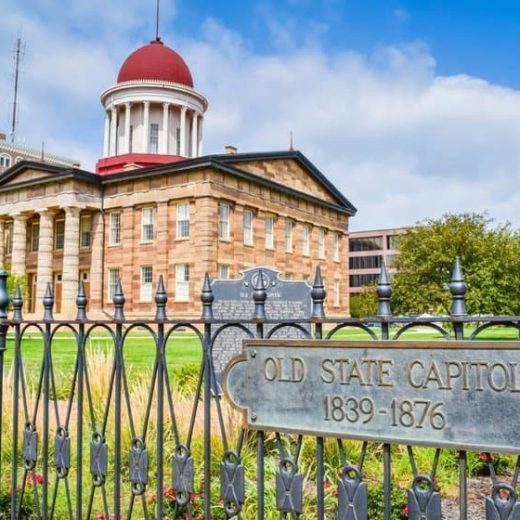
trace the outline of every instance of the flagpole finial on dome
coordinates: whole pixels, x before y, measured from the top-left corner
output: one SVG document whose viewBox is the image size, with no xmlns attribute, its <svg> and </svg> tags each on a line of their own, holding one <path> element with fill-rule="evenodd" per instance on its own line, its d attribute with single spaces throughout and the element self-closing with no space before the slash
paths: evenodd
<svg viewBox="0 0 520 520">
<path fill-rule="evenodd" d="M 160 39 L 159 32 L 160 12 L 160 0 L 157 0 L 156 5 L 156 33 L 155 40 L 157 41 L 161 41 Z"/>
</svg>

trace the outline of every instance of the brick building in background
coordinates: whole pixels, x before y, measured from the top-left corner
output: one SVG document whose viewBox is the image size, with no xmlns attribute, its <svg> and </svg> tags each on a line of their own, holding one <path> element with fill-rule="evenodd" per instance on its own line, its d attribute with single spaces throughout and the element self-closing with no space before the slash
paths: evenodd
<svg viewBox="0 0 520 520">
<path fill-rule="evenodd" d="M 47 153 L 43 150 L 37 150 L 18 143 L 7 142 L 5 133 L 0 133 L 0 173 L 23 160 L 35 161 L 59 166 L 70 167 L 80 167 L 80 162 L 74 159 L 69 158 Z"/>
<path fill-rule="evenodd" d="M 328 311 L 330 315 L 348 313 L 348 224 L 356 209 L 302 153 L 296 151 L 240 154 L 231 146 L 224 155 L 202 156 L 202 121 L 208 102 L 194 89 L 190 71 L 179 55 L 157 40 L 133 52 L 122 65 L 117 85 L 104 92 L 101 100 L 106 111 L 104 153 L 94 173 L 70 167 L 22 161 L 10 167 L 0 178 L 0 232 L 4 237 L 0 247 L 0 263 L 18 275 L 27 275 L 26 313 L 41 313 L 41 300 L 48 282 L 54 287 L 56 315 L 73 316 L 79 279 L 85 282 L 91 315 L 110 312 L 116 281 L 120 276 L 125 293 L 127 315 L 147 315 L 154 311 L 153 297 L 159 275 L 164 277 L 169 298 L 168 309 L 171 314 L 193 316 L 200 312 L 199 294 L 204 273 L 221 278 L 238 277 L 240 270 L 264 264 L 281 272 L 283 278 L 312 278 L 315 268 L 320 264 L 328 292 Z"/>
</svg>

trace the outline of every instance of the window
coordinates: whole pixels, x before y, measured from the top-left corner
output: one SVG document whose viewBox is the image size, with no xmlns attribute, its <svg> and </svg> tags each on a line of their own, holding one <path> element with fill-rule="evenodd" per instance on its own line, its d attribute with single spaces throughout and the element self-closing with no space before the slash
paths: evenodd
<svg viewBox="0 0 520 520">
<path fill-rule="evenodd" d="M 65 219 L 57 219 L 55 222 L 54 250 L 63 250 L 64 246 L 65 224 Z"/>
<path fill-rule="evenodd" d="M 35 222 L 31 224 L 30 246 L 30 252 L 34 252 L 38 251 L 39 245 L 39 232 L 40 226 L 38 222 Z"/>
<path fill-rule="evenodd" d="M 286 219 L 285 224 L 285 252 L 288 253 L 292 253 L 293 251 L 293 222 Z"/>
<path fill-rule="evenodd" d="M 133 152 L 133 141 L 134 129 L 133 125 L 130 125 L 129 132 L 129 148 L 128 152 L 131 153 Z"/>
<path fill-rule="evenodd" d="M 80 221 L 80 248 L 89 248 L 91 244 L 92 217 L 91 215 L 82 215 Z"/>
<path fill-rule="evenodd" d="M 274 249 L 274 216 L 265 216 L 265 245 L 266 249 Z"/>
<path fill-rule="evenodd" d="M 230 266 L 226 264 L 219 264 L 219 279 L 229 279 L 230 277 Z"/>
<path fill-rule="evenodd" d="M 310 255 L 310 243 L 311 229 L 309 225 L 304 225 L 302 229 L 302 253 L 305 257 Z"/>
<path fill-rule="evenodd" d="M 121 241 L 121 212 L 111 212 L 110 215 L 109 243 L 111 245 L 119 245 Z"/>
<path fill-rule="evenodd" d="M 351 252 L 381 250 L 383 249 L 383 237 L 379 236 L 373 236 L 375 237 L 354 238 L 350 239 L 349 244 L 349 248 Z"/>
<path fill-rule="evenodd" d="M 159 133 L 159 124 L 155 123 L 150 124 L 149 148 L 149 152 L 152 153 L 158 153 Z"/>
<path fill-rule="evenodd" d="M 319 229 L 318 238 L 318 258 L 323 259 L 325 258 L 325 230 L 323 229 Z"/>
<path fill-rule="evenodd" d="M 189 264 L 178 264 L 176 265 L 175 292 L 175 297 L 176 301 L 180 301 L 184 302 L 189 300 Z"/>
<path fill-rule="evenodd" d="M 401 235 L 391 235 L 387 236 L 387 249 L 398 249 L 399 247 L 399 242 L 401 238 Z"/>
<path fill-rule="evenodd" d="M 178 203 L 176 210 L 176 219 L 177 223 L 176 228 L 176 238 L 188 238 L 190 234 L 190 207 L 189 203 Z"/>
<path fill-rule="evenodd" d="M 109 301 L 112 301 L 115 295 L 119 278 L 119 274 L 120 272 L 119 268 L 109 268 L 108 291 L 108 297 Z"/>
<path fill-rule="evenodd" d="M 378 280 L 380 274 L 374 273 L 376 274 L 362 274 L 350 275 L 350 286 L 354 288 L 358 287 L 362 287 L 373 284 Z"/>
<path fill-rule="evenodd" d="M 254 215 L 252 210 L 246 209 L 244 211 L 243 223 L 244 241 L 244 245 L 253 246 L 253 221 Z"/>
<path fill-rule="evenodd" d="M 6 154 L 2 154 L 1 156 L 0 154 L 0 167 L 4 167 L 6 168 L 10 167 L 11 163 L 11 158 L 10 156 Z"/>
<path fill-rule="evenodd" d="M 340 280 L 335 279 L 337 280 L 334 280 L 333 289 L 333 306 L 336 307 L 340 307 Z"/>
<path fill-rule="evenodd" d="M 153 208 L 148 207 L 146 208 L 142 208 L 141 221 L 141 242 L 149 242 L 153 241 Z"/>
<path fill-rule="evenodd" d="M 358 256 L 360 257 L 354 256 L 350 257 L 349 262 L 349 269 L 371 269 L 380 268 L 382 264 L 382 255 L 375 255 L 373 256 Z"/>
<path fill-rule="evenodd" d="M 142 266 L 141 269 L 140 294 L 140 302 L 152 302 L 152 287 L 153 271 L 152 266 Z"/>
<path fill-rule="evenodd" d="M 338 233 L 334 233 L 333 236 L 333 261 L 338 262 L 340 261 L 340 236 Z"/>
<path fill-rule="evenodd" d="M 10 223 L 5 225 L 4 236 L 4 240 L 5 254 L 8 255 L 12 255 L 13 237 L 13 226 L 12 222 Z"/>
<path fill-rule="evenodd" d="M 219 204 L 219 238 L 223 240 L 230 240 L 230 229 L 229 222 L 230 212 L 230 208 L 229 204 Z"/>
</svg>

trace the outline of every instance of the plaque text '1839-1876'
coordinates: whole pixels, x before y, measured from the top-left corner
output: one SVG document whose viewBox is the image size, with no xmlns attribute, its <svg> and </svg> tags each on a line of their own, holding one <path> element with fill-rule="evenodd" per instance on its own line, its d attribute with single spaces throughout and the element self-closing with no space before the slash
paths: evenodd
<svg viewBox="0 0 520 520">
<path fill-rule="evenodd" d="M 247 426 L 256 429 L 296 432 L 390 442 L 468 449 L 520 452 L 520 344 L 512 342 L 365 342 L 252 340 L 244 342 L 243 353 L 229 364 L 224 375 L 224 385 L 228 398 L 243 411 Z"/>
</svg>

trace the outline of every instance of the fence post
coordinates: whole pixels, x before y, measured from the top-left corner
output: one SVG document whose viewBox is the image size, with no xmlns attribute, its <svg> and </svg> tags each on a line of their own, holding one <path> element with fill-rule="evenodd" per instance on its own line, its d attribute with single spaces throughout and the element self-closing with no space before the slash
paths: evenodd
<svg viewBox="0 0 520 520">
<path fill-rule="evenodd" d="M 389 320 L 392 315 L 390 303 L 390 298 L 392 293 L 392 289 L 389 280 L 385 263 L 383 260 L 376 290 L 378 301 L 377 317 L 381 320 L 381 335 L 383 340 L 389 340 L 389 328 L 390 324 Z M 384 510 L 385 520 L 391 520 L 391 497 L 392 493 L 391 488 L 392 483 L 391 468 L 391 448 L 390 444 L 383 444 L 384 484 Z"/>
<path fill-rule="evenodd" d="M 77 457 L 76 462 L 77 466 L 76 485 L 76 518 L 82 518 L 83 504 L 83 419 L 84 393 L 84 372 L 86 367 L 85 348 L 85 326 L 84 322 L 87 320 L 86 307 L 88 302 L 85 291 L 83 281 L 80 280 L 76 299 L 77 313 L 76 319 L 79 323 L 78 329 L 77 346 L 77 423 L 77 434 L 76 445 Z"/>
<path fill-rule="evenodd" d="M 450 311 L 456 340 L 464 340 L 464 323 L 462 320 L 467 314 L 465 303 L 465 295 L 467 290 L 461 265 L 460 258 L 457 256 L 454 263 L 449 289 L 452 296 L 452 305 Z M 466 451 L 459 451 L 459 498 L 460 520 L 467 520 L 467 476 L 468 472 L 467 463 L 467 455 Z"/>
<path fill-rule="evenodd" d="M 6 323 L 7 317 L 8 319 L 7 309 L 9 302 L 9 297 L 7 289 L 7 283 L 8 273 L 3 270 L 0 273 L 0 418 L 3 417 L 3 384 L 4 362 L 4 355 L 6 348 L 6 336 L 8 327 Z M 0 453 L 2 453 L 3 428 L 0 423 Z M 0 462 L 0 483 L 2 480 L 2 466 Z"/>
<path fill-rule="evenodd" d="M 312 307 L 312 317 L 315 322 L 315 339 L 322 339 L 323 335 L 323 319 L 325 318 L 324 303 L 326 296 L 326 291 L 324 286 L 320 268 L 318 265 L 316 272 L 312 290 L 311 289 Z M 316 442 L 317 472 L 317 516 L 318 520 L 323 520 L 325 517 L 325 497 L 324 486 L 325 482 L 324 461 L 324 441 L 323 437 L 317 437 Z"/>
<path fill-rule="evenodd" d="M 13 391 L 13 447 L 12 460 L 11 483 L 11 519 L 14 520 L 16 517 L 17 499 L 17 482 L 18 470 L 17 472 L 18 456 L 19 402 L 19 386 L 21 365 L 20 332 L 20 323 L 23 319 L 22 314 L 23 301 L 20 286 L 16 285 L 15 294 L 12 301 L 13 307 L 13 316 L 15 335 L 14 370 Z"/>
<path fill-rule="evenodd" d="M 158 375 L 157 376 L 157 482 L 156 488 L 157 504 L 157 518 L 162 518 L 164 513 L 164 498 L 163 493 L 164 471 L 164 377 L 166 370 L 164 332 L 164 323 L 167 319 L 166 310 L 166 306 L 168 299 L 164 284 L 162 274 L 159 279 L 155 297 L 156 310 L 157 332 L 156 359 Z"/>
<path fill-rule="evenodd" d="M 121 422 L 122 402 L 121 381 L 122 383 L 122 338 L 123 322 L 125 319 L 124 311 L 125 297 L 123 292 L 120 278 L 118 278 L 113 298 L 114 310 L 114 322 L 116 323 L 115 346 L 115 386 L 114 391 L 115 399 L 114 406 L 115 410 L 114 441 L 114 466 L 115 470 L 114 481 L 114 517 L 117 519 L 122 518 L 121 511 L 121 473 L 122 467 L 121 444 L 121 436 L 122 426 Z"/>
<path fill-rule="evenodd" d="M 203 288 L 201 294 L 201 300 L 203 305 L 202 316 L 204 324 L 203 350 L 204 392 L 204 518 L 211 518 L 211 381 L 212 377 L 211 370 L 211 321 L 213 318 L 212 305 L 214 298 L 208 273 L 205 273 Z"/>
</svg>

